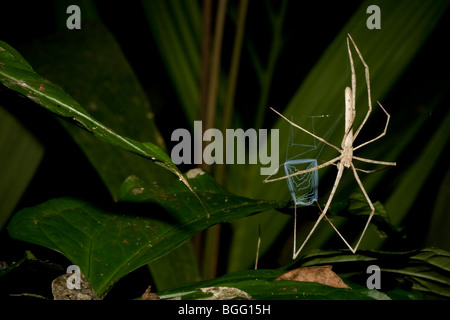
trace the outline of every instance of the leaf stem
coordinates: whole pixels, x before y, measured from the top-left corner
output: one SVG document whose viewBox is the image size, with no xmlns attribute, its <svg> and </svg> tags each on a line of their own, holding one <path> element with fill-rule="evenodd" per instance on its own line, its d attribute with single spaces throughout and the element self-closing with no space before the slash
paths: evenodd
<svg viewBox="0 0 450 320">
<path fill-rule="evenodd" d="M 220 66 L 223 36 L 227 6 L 228 0 L 219 0 L 217 9 L 213 43 L 209 72 L 209 80 L 204 114 L 206 115 L 204 119 L 205 123 L 204 130 L 214 127 L 214 121 L 216 117 L 218 88 L 220 72 Z M 217 267 L 219 254 L 220 236 L 220 225 L 216 225 L 206 231 L 205 238 L 205 245 L 203 253 L 202 274 L 204 279 L 214 278 L 217 273 Z M 208 165 L 202 167 L 208 172 Z"/>
<path fill-rule="evenodd" d="M 206 113 L 205 124 L 204 128 L 208 129 L 214 126 L 214 121 L 216 116 L 217 104 L 218 82 L 219 84 L 220 67 L 222 44 L 225 20 L 226 11 L 227 5 L 228 0 L 220 0 L 218 5 L 216 17 L 216 21 L 214 35 L 210 69 L 209 78 L 209 83 L 208 94 L 206 104 Z"/>
<path fill-rule="evenodd" d="M 234 42 L 229 76 L 224 104 L 224 111 L 222 123 L 222 132 L 225 132 L 225 130 L 232 127 L 232 117 L 234 109 L 234 100 L 238 78 L 238 74 L 240 62 L 246 20 L 248 5 L 248 0 L 241 0 L 239 3 L 236 32 Z M 222 185 L 225 185 L 226 169 L 226 165 L 216 165 L 215 177 L 217 182 Z"/>
</svg>

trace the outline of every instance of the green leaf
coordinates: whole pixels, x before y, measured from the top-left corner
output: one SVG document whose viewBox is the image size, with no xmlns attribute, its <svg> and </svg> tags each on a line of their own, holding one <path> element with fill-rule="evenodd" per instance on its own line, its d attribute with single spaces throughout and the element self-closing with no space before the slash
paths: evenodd
<svg viewBox="0 0 450 320">
<path fill-rule="evenodd" d="M 156 292 L 161 299 L 181 299 L 185 300 L 198 299 L 206 299 L 211 297 L 211 293 L 205 292 L 204 288 L 209 288 L 213 287 L 219 290 L 224 287 L 235 288 L 251 296 L 252 299 L 259 300 L 271 300 L 275 299 L 292 300 L 375 300 L 390 300 L 390 297 L 385 293 L 375 290 L 371 290 L 351 283 L 352 289 L 340 289 L 324 285 L 318 283 L 293 281 L 287 280 L 275 281 L 273 280 L 285 272 L 282 270 L 253 270 L 233 273 L 211 280 L 200 282 L 168 291 Z M 233 298 L 243 299 L 243 293 Z M 229 299 L 234 297 L 226 297 Z"/>
<path fill-rule="evenodd" d="M 97 120 L 93 117 L 76 101 L 60 87 L 37 74 L 19 53 L 13 48 L 4 42 L 0 40 L 0 81 L 4 83 L 7 87 L 20 93 L 54 113 L 58 115 L 72 120 L 98 138 L 103 141 L 151 160 L 157 164 L 175 174 L 191 191 L 201 203 L 200 199 L 196 195 L 186 180 L 167 154 L 161 148 L 154 144 L 150 143 L 142 143 L 120 135 L 115 132 L 110 128 Z"/>
<path fill-rule="evenodd" d="M 420 291 L 436 294 L 447 297 L 450 297 L 450 290 L 447 286 L 447 288 L 443 288 L 441 284 L 426 279 L 420 278 L 413 278 L 410 280 L 413 284 L 413 288 Z"/>
<path fill-rule="evenodd" d="M 450 137 L 450 132 L 448 129 L 450 125 L 450 113 L 448 113 L 434 133 L 422 152 L 420 157 L 415 161 L 402 178 L 397 187 L 386 203 L 386 208 L 391 212 L 396 212 L 392 223 L 397 224 L 401 223 L 417 197 L 420 196 L 420 191 L 427 179 L 434 165 L 438 160 L 441 154 L 445 149 L 448 144 L 448 141 Z"/>
<path fill-rule="evenodd" d="M 186 241 L 186 242 L 172 251 L 168 254 L 150 262 L 148 265 L 152 275 L 153 282 L 158 290 L 165 290 L 177 287 L 189 283 L 200 281 L 200 274 L 192 241 Z"/>
<path fill-rule="evenodd" d="M 194 190 L 202 200 L 207 213 L 210 215 L 210 219 L 200 220 L 204 218 L 204 213 L 201 204 L 193 199 L 191 194 L 186 191 L 178 181 L 166 186 L 161 186 L 154 182 L 148 182 L 135 176 L 127 178 L 119 192 L 119 200 L 123 202 L 150 202 L 157 203 L 171 213 L 171 218 L 181 224 L 191 224 L 193 220 L 200 219 L 199 222 L 203 221 L 203 229 L 210 225 L 225 221 L 228 222 L 241 218 L 255 212 L 265 211 L 271 208 L 279 208 L 285 205 L 285 202 L 255 200 L 233 195 L 217 184 L 209 174 L 200 169 L 193 169 L 187 172 L 186 177 Z"/>
<path fill-rule="evenodd" d="M 63 32 L 44 38 L 21 47 L 21 52 L 35 68 L 36 72 L 62 87 L 98 121 L 115 130 L 118 134 L 140 141 L 150 142 L 165 150 L 164 141 L 155 124 L 155 116 L 144 91 L 138 79 L 113 35 L 100 23 L 90 24 L 84 23 L 82 29 L 75 32 Z M 114 148 L 98 139 L 89 132 L 81 130 L 68 121 L 60 118 L 60 123 L 69 133 L 84 153 L 103 181 L 115 200 L 118 190 L 123 181 L 132 173 L 148 180 L 169 181 L 174 178 L 172 174 L 144 158 L 135 155 L 119 148 Z"/>
<path fill-rule="evenodd" d="M 135 141 L 129 138 L 123 137 L 95 119 L 80 105 L 68 94 L 58 86 L 45 79 L 36 73 L 20 54 L 13 48 L 4 42 L 0 40 L 0 81 L 9 88 L 20 93 L 56 114 L 65 118 L 71 119 L 101 140 L 157 162 L 162 166 L 174 173 L 179 172 L 168 155 L 163 152 L 158 146 L 149 143 L 145 144 Z"/>
<path fill-rule="evenodd" d="M 421 250 L 416 254 L 411 257 L 411 259 L 416 260 L 422 261 L 434 266 L 438 267 L 446 271 L 450 272 L 450 253 L 444 250 L 436 248 L 426 248 Z"/>
<path fill-rule="evenodd" d="M 260 201 L 234 196 L 218 186 L 208 174 L 194 170 L 186 175 L 194 189 L 199 194 L 207 209 L 207 213 L 190 191 L 178 180 L 165 187 L 133 177 L 128 178 L 118 195 L 122 201 L 137 202 L 155 202 L 169 211 L 171 215 L 157 214 L 162 211 L 148 205 L 137 205 L 136 209 L 129 203 L 120 205 L 112 213 L 108 210 L 97 207 L 84 201 L 70 198 L 54 199 L 38 206 L 22 210 L 13 217 L 8 228 L 10 234 L 13 238 L 34 243 L 59 251 L 80 268 L 83 273 L 89 280 L 96 294 L 103 297 L 115 282 L 133 270 L 172 251 L 198 232 L 216 223 L 233 221 L 251 214 L 283 205 L 278 202 Z"/>
<path fill-rule="evenodd" d="M 378 201 L 373 203 L 375 210 L 371 223 L 376 226 L 383 238 L 395 232 L 400 232 L 403 228 L 394 226 L 391 222 L 388 214 L 383 204 Z M 370 205 L 369 206 L 365 197 L 362 192 L 355 192 L 349 196 L 348 206 L 343 210 L 345 211 L 341 214 L 347 217 L 363 216 L 365 222 L 371 213 Z"/>
<path fill-rule="evenodd" d="M 361 272 L 361 263 L 371 264 L 380 266 L 382 279 L 386 274 L 390 274 L 402 280 L 406 280 L 412 283 L 414 289 L 431 292 L 438 295 L 446 296 L 450 296 L 450 253 L 441 249 L 431 248 L 424 249 L 402 252 L 377 251 L 361 250 L 354 254 L 347 250 L 337 250 L 333 251 L 317 250 L 312 251 L 302 257 L 298 261 L 299 266 L 307 266 L 327 264 L 332 264 L 341 270 L 345 270 L 345 272 Z"/>
<path fill-rule="evenodd" d="M 156 144 L 164 150 L 166 145 L 155 123 L 156 117 L 148 100 L 146 94 L 120 46 L 109 30 L 100 23 L 87 23 L 85 18 L 82 30 L 63 32 L 41 39 L 23 47 L 23 55 L 27 57 L 37 72 L 70 91 L 71 96 L 87 109 L 94 118 L 116 130 L 120 135 L 130 137 L 138 141 L 146 141 Z M 102 142 L 91 134 L 60 118 L 60 123 L 69 133 L 84 153 L 101 178 L 115 201 L 120 186 L 129 175 L 134 174 L 146 180 L 161 183 L 173 181 L 174 176 L 148 160 Z M 169 262 L 164 264 L 162 259 L 152 262 L 150 269 L 158 287 L 164 288 L 168 286 L 180 285 L 194 280 L 197 274 L 195 264 L 187 269 L 171 261 L 179 257 L 180 253 L 173 252 L 174 258 L 169 255 L 163 258 Z M 187 260 L 193 260 L 194 255 L 186 243 L 186 248 L 178 249 Z M 86 4 L 82 4 L 83 17 L 85 17 Z M 66 8 L 68 4 L 60 4 L 61 8 Z M 176 272 L 175 267 L 186 272 Z M 163 284 L 163 279 L 167 279 L 167 284 Z M 65 29 L 65 18 L 62 22 Z M 158 74 L 151 72 L 149 76 Z M 186 271 L 191 269 L 192 275 Z M 189 252 L 192 256 L 188 257 Z"/>
</svg>

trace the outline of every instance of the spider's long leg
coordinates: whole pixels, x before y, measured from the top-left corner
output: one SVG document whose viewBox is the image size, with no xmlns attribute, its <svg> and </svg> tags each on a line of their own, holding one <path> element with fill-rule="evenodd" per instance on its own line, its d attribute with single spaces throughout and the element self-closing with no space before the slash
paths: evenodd
<svg viewBox="0 0 450 320">
<path fill-rule="evenodd" d="M 322 142 L 326 144 L 340 152 L 342 151 L 337 147 L 320 137 L 312 133 L 296 124 L 288 119 L 283 115 L 271 107 L 269 108 L 272 110 L 289 123 L 299 129 L 312 136 Z"/>
<path fill-rule="evenodd" d="M 293 258 L 294 259 L 296 259 L 299 254 L 317 227 L 320 222 L 324 217 L 329 209 L 330 205 L 335 193 L 343 174 L 344 167 L 342 162 L 340 162 L 336 179 L 329 197 L 323 211 L 319 217 L 308 235 L 297 252 L 294 253 Z"/>
<path fill-rule="evenodd" d="M 356 75 L 353 58 L 351 51 L 349 41 L 347 37 L 347 45 L 350 63 L 352 76 L 351 80 L 352 84 L 352 93 L 353 107 L 352 105 L 353 111 L 353 122 L 356 114 L 355 104 L 356 102 L 356 83 L 357 85 L 356 79 Z"/>
<path fill-rule="evenodd" d="M 383 168 L 376 169 L 370 170 L 366 170 L 358 168 L 354 168 L 358 171 L 365 173 L 371 173 L 379 171 L 385 169 Z"/>
<path fill-rule="evenodd" d="M 296 255 L 296 249 L 297 241 L 296 237 L 297 233 L 296 231 L 297 227 L 297 207 L 295 201 L 294 203 L 294 229 L 293 246 L 293 259 L 295 259 Z"/>
<path fill-rule="evenodd" d="M 329 218 L 325 215 L 324 217 L 330 224 L 335 231 L 340 237 L 349 248 L 351 248 L 350 244 L 346 241 L 346 240 L 341 234 L 338 229 L 337 229 Z M 319 208 L 321 211 L 322 213 L 321 207 L 320 209 L 320 205 Z"/>
<path fill-rule="evenodd" d="M 375 211 L 375 209 L 358 175 L 356 169 L 352 163 L 351 165 L 352 169 L 356 180 L 366 199 L 371 209 L 371 213 L 366 223 L 364 230 L 363 230 L 359 239 L 356 245 L 353 249 L 351 247 L 350 250 L 354 253 L 355 253 L 370 223 Z"/>
<path fill-rule="evenodd" d="M 279 170 L 280 168 L 284 166 L 284 163 L 283 163 L 280 165 L 269 175 L 267 177 L 263 182 L 264 183 L 271 182 L 271 180 L 269 180 L 269 178 L 276 174 Z"/>
<path fill-rule="evenodd" d="M 337 161 L 341 159 L 341 156 L 339 156 L 318 166 L 308 169 L 300 171 L 298 171 L 292 174 L 281 177 L 276 178 L 272 179 L 268 179 L 274 174 L 269 175 L 263 182 L 266 183 L 268 183 L 280 180 L 287 179 L 287 178 L 302 174 L 303 174 L 317 170 L 327 166 L 333 164 Z"/>
<path fill-rule="evenodd" d="M 375 160 L 363 158 L 355 156 L 353 156 L 353 159 L 368 163 L 383 165 L 396 166 L 396 162 L 388 162 Z"/>
<path fill-rule="evenodd" d="M 368 110 L 364 119 L 356 131 L 353 137 L 353 141 L 354 141 L 365 124 L 369 117 L 372 111 L 371 93 L 370 86 L 370 75 L 369 68 L 354 41 L 350 35 L 349 33 L 348 37 L 351 41 L 365 69 L 365 75 L 367 87 L 368 95 Z M 356 95 L 356 92 L 352 93 Z"/>
<path fill-rule="evenodd" d="M 370 140 L 355 147 L 354 148 L 353 150 L 355 150 L 359 148 L 377 140 L 384 136 L 386 134 L 390 118 L 390 115 L 384 108 L 381 104 L 381 103 L 378 102 L 379 107 L 380 106 L 387 116 L 387 119 L 384 130 L 383 131 L 380 135 L 375 138 Z"/>
<path fill-rule="evenodd" d="M 295 203 L 294 204 L 294 228 L 293 247 L 293 258 L 294 260 L 297 256 L 296 252 L 297 236 L 296 238 L 297 232 L 297 207 Z M 325 215 L 324 214 L 324 218 L 329 222 L 332 227 L 345 243 L 350 249 L 351 247 L 345 239 L 340 233 L 329 218 Z M 319 205 L 320 212 L 323 213 L 323 212 Z"/>
</svg>

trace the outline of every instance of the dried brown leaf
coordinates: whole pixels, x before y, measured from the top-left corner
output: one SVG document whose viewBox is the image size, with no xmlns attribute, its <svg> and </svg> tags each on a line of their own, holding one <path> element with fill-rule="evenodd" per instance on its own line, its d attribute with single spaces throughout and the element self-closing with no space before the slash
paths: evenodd
<svg viewBox="0 0 450 320">
<path fill-rule="evenodd" d="M 336 273 L 331 270 L 333 266 L 328 265 L 326 266 L 322 266 L 304 267 L 295 269 L 288 272 L 282 275 L 274 280 L 288 280 L 310 282 L 314 282 L 330 286 L 337 288 L 342 288 L 351 289 Z"/>
</svg>

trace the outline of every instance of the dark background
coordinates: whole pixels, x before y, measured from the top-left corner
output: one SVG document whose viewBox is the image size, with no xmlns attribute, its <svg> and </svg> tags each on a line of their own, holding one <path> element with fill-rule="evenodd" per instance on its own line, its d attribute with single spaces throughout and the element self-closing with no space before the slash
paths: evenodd
<svg viewBox="0 0 450 320">
<path fill-rule="evenodd" d="M 85 176 L 97 177 L 97 174 L 79 148 L 51 115 L 31 102 L 16 96 L 4 87 L 0 87 L 1 101 L 20 101 L 23 106 L 20 110 L 6 106 L 39 140 L 45 146 L 45 155 L 35 175 L 15 211 L 38 204 L 55 197 L 68 196 L 78 197 L 89 200 L 103 198 L 106 202 L 110 196 L 100 179 L 91 179 L 92 183 L 87 187 L 79 188 Z M 299 41 L 288 41 L 288 48 L 278 62 L 276 78 L 284 81 L 275 81 L 269 101 L 277 105 L 286 105 L 289 100 L 316 61 L 359 5 L 359 1 L 350 1 L 343 7 L 340 1 L 290 1 L 289 12 L 301 13 L 287 15 L 284 29 L 289 38 Z M 176 128 L 189 126 L 183 117 L 173 117 L 168 121 L 171 111 L 169 107 L 178 103 L 171 89 L 172 85 L 162 63 L 151 63 L 153 70 L 160 77 L 146 77 L 144 65 L 161 58 L 150 40 L 152 35 L 147 25 L 139 2 L 116 2 L 96 1 L 97 9 L 103 22 L 116 38 L 145 90 L 154 109 L 158 125 L 166 141 L 170 143 L 170 132 Z M 387 96 L 383 102 L 387 105 L 402 105 L 405 96 L 413 92 L 444 92 L 443 104 L 430 116 L 423 130 L 423 136 L 418 136 L 416 145 L 411 146 L 407 156 L 413 158 L 420 154 L 420 147 L 449 109 L 449 75 L 450 67 L 447 44 L 449 38 L 450 16 L 448 9 L 436 29 L 396 85 L 394 93 Z M 24 2 L 20 1 L 4 1 L 0 6 L 0 38 L 18 50 L 29 42 L 59 31 L 67 16 L 65 2 L 43 1 Z M 4 227 L 0 235 L 0 261 L 16 261 L 23 257 L 24 250 L 29 249 L 42 261 L 35 264 L 31 263 L 27 272 L 19 272 L 16 277 L 22 280 L 20 287 L 26 292 L 28 280 L 40 278 L 43 284 L 61 273 L 61 267 L 70 264 L 60 255 L 44 248 L 11 240 Z M 401 249 L 415 248 L 430 242 L 423 230 L 429 226 L 431 217 L 427 214 L 449 170 L 450 153 L 444 152 L 435 167 L 413 213 L 409 215 L 405 223 L 416 237 L 410 237 L 407 242 L 401 242 Z M 253 38 L 257 44 L 265 42 L 266 26 L 255 23 L 264 12 L 258 1 L 251 1 L 249 11 L 246 34 Z M 148 272 L 144 269 L 133 273 L 121 280 L 108 297 L 112 297 L 116 294 L 123 297 L 122 288 L 133 298 L 143 289 L 130 290 L 134 284 L 149 277 Z M 253 102 L 252 98 L 246 95 L 246 91 L 240 90 L 236 99 L 242 107 Z M 224 56 L 230 56 L 233 34 L 225 34 Z M 255 82 L 252 74 L 242 74 L 245 83 L 250 93 Z M 252 108 L 237 109 L 251 124 Z M 71 161 L 82 164 L 66 171 L 64 161 Z M 448 240 L 438 244 L 444 249 L 450 249 Z M 294 57 L 310 63 L 289 63 Z M 422 103 L 426 106 L 429 97 L 425 94 Z M 8 285 L 18 285 L 14 277 Z M 57 156 L 62 153 L 68 155 L 64 160 Z M 271 126 L 271 120 L 266 120 L 266 128 Z M 53 135 L 54 130 L 58 132 L 57 140 Z M 250 63 L 244 58 L 243 65 Z M 441 237 L 448 239 L 448 234 Z M 47 270 L 43 274 L 41 268 Z"/>
</svg>

